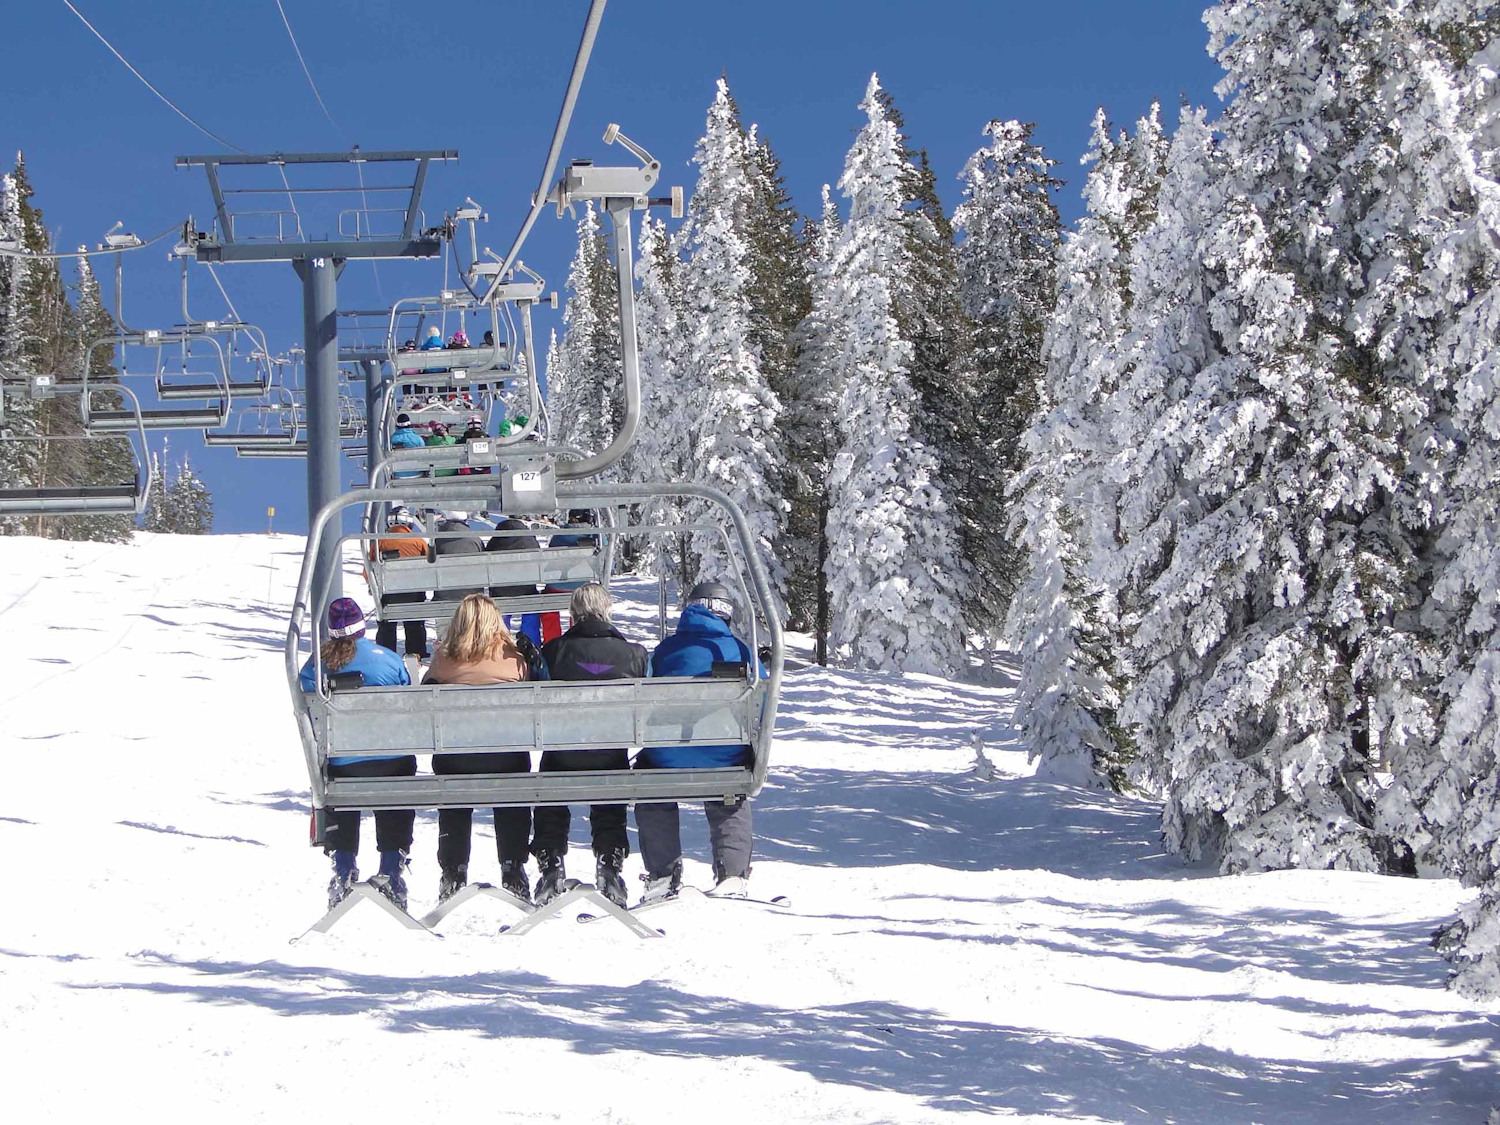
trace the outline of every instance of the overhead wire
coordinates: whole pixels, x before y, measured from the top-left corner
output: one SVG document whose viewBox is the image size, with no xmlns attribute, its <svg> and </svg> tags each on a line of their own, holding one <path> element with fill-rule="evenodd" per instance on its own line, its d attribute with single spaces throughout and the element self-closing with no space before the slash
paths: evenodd
<svg viewBox="0 0 1500 1125">
<path fill-rule="evenodd" d="M 349 142 L 348 134 L 331 114 L 311 73 L 281 0 L 274 0 L 284 27 L 308 84 L 325 117 L 342 140 Z M 369 209 L 362 169 L 362 162 L 356 162 L 355 166 L 360 186 L 360 192 L 363 210 L 368 214 Z M 372 258 L 371 263 L 378 293 L 382 302 L 386 302 L 379 274 L 378 265 Z M 358 222 L 356 222 L 356 237 L 358 237 Z M 283 179 L 285 183 L 285 175 L 283 170 Z"/>
<path fill-rule="evenodd" d="M 203 125 L 169 99 L 138 71 L 79 10 L 70 0 L 62 1 L 128 70 L 159 99 L 179 116 L 201 132 L 223 146 L 237 152 L 244 154 L 248 151 L 233 144 Z"/>
<path fill-rule="evenodd" d="M 88 258 L 109 254 L 122 253 L 145 248 L 158 242 L 170 235 L 182 231 L 182 223 L 175 223 L 170 227 L 158 234 L 133 246 L 113 247 L 106 247 L 93 250 L 81 250 L 69 252 L 37 252 L 0 245 L 0 257 L 6 257 L 36 260 L 55 260 L 77 258 Z"/>
</svg>

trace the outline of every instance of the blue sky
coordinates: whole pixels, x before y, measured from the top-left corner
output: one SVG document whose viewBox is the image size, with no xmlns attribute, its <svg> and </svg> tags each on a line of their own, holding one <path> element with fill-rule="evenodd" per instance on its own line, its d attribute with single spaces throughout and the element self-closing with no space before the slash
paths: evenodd
<svg viewBox="0 0 1500 1125">
<path fill-rule="evenodd" d="M 1182 99 L 1215 107 L 1219 68 L 1206 54 L 1201 0 L 932 0 L 924 4 L 878 0 L 611 0 L 563 157 L 621 157 L 598 140 L 610 120 L 664 162 L 663 182 L 692 185 L 691 155 L 716 78 L 725 71 L 747 122 L 757 122 L 777 152 L 798 208 L 816 212 L 821 184 L 835 181 L 860 118 L 856 107 L 871 71 L 877 71 L 904 114 L 912 143 L 928 149 L 948 210 L 957 202 L 957 175 L 991 117 L 1026 119 L 1068 183 L 1058 199 L 1066 220 L 1076 219 L 1090 120 L 1099 104 L 1118 122 L 1133 121 L 1158 97 L 1170 124 Z M 337 128 L 318 109 L 272 0 L 74 0 L 75 4 L 150 81 L 208 128 L 249 151 L 456 147 L 461 162 L 434 174 L 426 196 L 429 218 L 472 195 L 492 216 L 483 238 L 500 252 L 508 247 L 537 179 L 588 0 L 493 0 L 464 4 L 386 0 L 281 0 Z M 5 16 L 11 48 L 0 74 L 0 145 L 25 151 L 40 205 L 60 247 L 95 242 L 117 219 L 144 236 L 194 215 L 205 227 L 212 210 L 203 174 L 173 168 L 173 155 L 220 150 L 151 95 L 58 0 L 39 0 Z M 185 449 L 214 492 L 218 532 L 265 529 L 267 504 L 276 506 L 278 530 L 301 530 L 306 520 L 302 462 L 236 460 L 231 451 L 203 449 L 193 433 L 172 435 L 173 456 Z M 300 339 L 300 289 L 288 265 L 227 266 L 219 272 L 243 317 L 266 328 L 277 351 Z M 153 247 L 127 262 L 127 316 L 142 327 L 178 320 L 177 268 Z M 350 266 L 340 286 L 343 308 L 437 291 L 442 267 L 432 263 L 388 263 L 376 279 L 369 265 Z M 560 290 L 572 249 L 573 225 L 547 212 L 521 256 Z M 197 271 L 192 310 L 199 317 L 223 312 L 206 273 Z M 537 326 L 542 340 L 559 316 L 543 312 Z"/>
</svg>

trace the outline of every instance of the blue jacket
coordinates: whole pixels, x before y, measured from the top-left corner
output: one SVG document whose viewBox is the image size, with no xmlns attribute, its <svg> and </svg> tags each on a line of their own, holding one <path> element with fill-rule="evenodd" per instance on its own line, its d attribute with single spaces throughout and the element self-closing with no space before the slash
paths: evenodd
<svg viewBox="0 0 1500 1125">
<path fill-rule="evenodd" d="M 436 350 L 445 348 L 445 344 L 440 336 L 428 336 L 420 346 L 420 350 Z"/>
<path fill-rule="evenodd" d="M 651 658 L 650 675 L 654 677 L 680 676 L 709 677 L 714 661 L 743 662 L 747 664 L 754 659 L 747 645 L 732 634 L 728 624 L 702 606 L 690 605 L 682 612 L 675 634 L 661 641 Z M 664 768 L 716 767 L 746 765 L 754 758 L 749 745 L 725 745 L 682 747 L 650 747 L 643 749 L 637 759 L 637 764 Z"/>
<path fill-rule="evenodd" d="M 409 426 L 399 426 L 394 429 L 390 441 L 391 449 L 406 448 L 424 448 L 426 444 L 421 435 Z M 409 478 L 425 475 L 418 471 L 405 471 L 392 474 L 397 478 Z"/>
<path fill-rule="evenodd" d="M 362 672 L 366 686 L 392 686 L 409 685 L 411 681 L 403 663 L 397 654 L 361 636 L 356 643 L 356 653 L 352 661 L 339 672 Z M 309 658 L 302 668 L 299 680 L 301 689 L 305 692 L 315 691 L 317 687 L 314 677 L 313 658 Z M 384 755 L 377 757 L 330 756 L 329 763 L 336 765 L 346 765 L 363 760 L 385 760 L 402 758 L 407 755 Z"/>
</svg>

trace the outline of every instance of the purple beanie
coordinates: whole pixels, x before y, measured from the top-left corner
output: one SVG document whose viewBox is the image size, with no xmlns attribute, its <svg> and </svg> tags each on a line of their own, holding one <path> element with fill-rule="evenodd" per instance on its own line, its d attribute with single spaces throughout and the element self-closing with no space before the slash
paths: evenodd
<svg viewBox="0 0 1500 1125">
<path fill-rule="evenodd" d="M 330 604 L 328 612 L 328 635 L 333 638 L 340 638 L 363 635 L 365 631 L 365 614 L 355 599 L 345 597 L 336 600 Z"/>
</svg>

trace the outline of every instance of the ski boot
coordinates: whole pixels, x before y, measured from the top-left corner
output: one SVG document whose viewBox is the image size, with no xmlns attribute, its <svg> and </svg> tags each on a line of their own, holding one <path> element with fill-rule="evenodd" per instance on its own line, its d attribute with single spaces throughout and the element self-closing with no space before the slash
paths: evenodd
<svg viewBox="0 0 1500 1125">
<path fill-rule="evenodd" d="M 626 855 L 625 849 L 615 848 L 597 854 L 595 885 L 597 890 L 611 901 L 622 908 L 628 906 L 628 895 L 621 871 Z"/>
<path fill-rule="evenodd" d="M 654 878 L 649 874 L 643 874 L 641 878 L 645 884 L 641 901 L 641 905 L 676 897 L 680 891 L 683 875 L 682 861 L 678 859 L 665 874 Z"/>
<path fill-rule="evenodd" d="M 328 888 L 328 905 L 331 910 L 348 895 L 359 878 L 354 851 L 337 850 L 331 853 L 333 861 L 334 873 Z"/>
<path fill-rule="evenodd" d="M 467 867 L 464 863 L 453 867 L 444 867 L 441 872 L 438 893 L 438 902 L 442 903 L 453 896 L 467 884 Z"/>
<path fill-rule="evenodd" d="M 534 904 L 541 907 L 564 892 L 566 880 L 563 854 L 548 852 L 537 852 L 536 857 L 539 868 L 539 874 L 533 897 Z"/>
<path fill-rule="evenodd" d="M 716 886 L 705 892 L 706 897 L 721 898 L 748 898 L 748 870 L 740 875 L 731 875 L 715 865 Z"/>
<path fill-rule="evenodd" d="M 403 912 L 407 909 L 408 894 L 403 871 L 406 860 L 406 854 L 399 850 L 380 851 L 381 860 L 379 873 L 371 878 L 370 883 Z"/>
<path fill-rule="evenodd" d="M 531 891 L 530 886 L 523 862 L 513 860 L 501 862 L 501 888 L 525 902 L 531 903 Z"/>
</svg>

